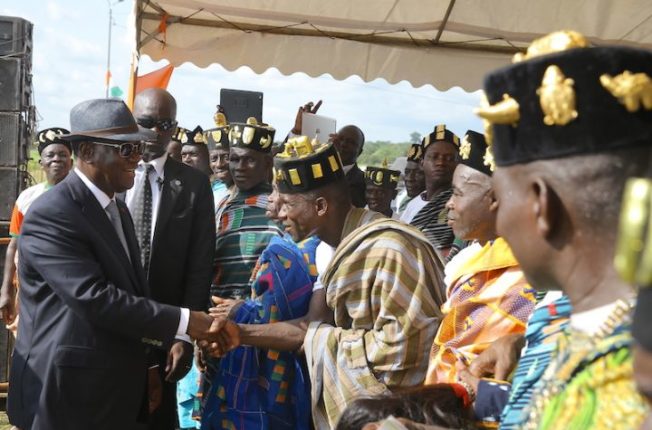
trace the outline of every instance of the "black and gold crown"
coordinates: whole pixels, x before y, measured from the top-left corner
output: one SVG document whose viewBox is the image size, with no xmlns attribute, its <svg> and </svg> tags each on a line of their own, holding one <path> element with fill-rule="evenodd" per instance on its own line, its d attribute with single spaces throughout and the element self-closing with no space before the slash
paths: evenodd
<svg viewBox="0 0 652 430">
<path fill-rule="evenodd" d="M 466 165 L 487 175 L 492 176 L 493 171 L 495 166 L 491 149 L 488 145 L 483 134 L 476 132 L 472 130 L 468 130 L 463 138 L 459 149 L 460 159 L 460 163 Z"/>
<path fill-rule="evenodd" d="M 307 136 L 298 136 L 287 141 L 284 151 L 275 157 L 275 178 L 279 191 L 283 193 L 299 193 L 306 192 L 320 188 L 344 178 L 345 176 L 339 155 L 333 144 L 321 144 L 314 139 L 311 142 Z"/>
<path fill-rule="evenodd" d="M 422 159 L 423 152 L 421 144 L 412 144 L 409 149 L 407 155 L 407 161 L 420 162 Z"/>
<path fill-rule="evenodd" d="M 71 143 L 67 141 L 59 139 L 59 136 L 66 134 L 70 134 L 70 131 L 63 128 L 57 127 L 53 127 L 42 130 L 37 133 L 37 140 L 38 149 L 39 155 L 49 144 L 61 144 L 67 147 L 71 152 L 72 150 Z"/>
<path fill-rule="evenodd" d="M 219 149 L 228 150 L 229 148 L 229 137 L 228 137 L 230 128 L 223 113 L 217 112 L 214 117 L 216 128 L 209 129 L 204 132 L 204 139 L 208 146 L 209 150 Z"/>
<path fill-rule="evenodd" d="M 460 143 L 460 139 L 457 135 L 447 128 L 445 124 L 439 124 L 434 127 L 433 132 L 423 138 L 421 144 L 422 150 L 424 154 L 429 145 L 436 142 L 441 141 L 449 142 L 459 148 Z"/>
<path fill-rule="evenodd" d="M 189 130 L 185 128 L 178 126 L 177 125 L 174 132 L 171 137 L 171 140 L 174 141 L 181 143 L 181 139 L 183 138 L 187 139 L 187 132 L 189 132 Z"/>
<path fill-rule="evenodd" d="M 652 52 L 628 47 L 589 47 L 589 41 L 577 32 L 563 31 L 554 33 L 534 41 L 525 54 L 514 57 L 515 64 L 490 73 L 485 79 L 486 100 L 476 113 L 485 120 L 485 135 L 493 150 L 496 165 L 505 166 L 538 160 L 599 152 L 632 145 L 649 144 L 652 137 Z"/>
<path fill-rule="evenodd" d="M 206 144 L 204 136 L 204 132 L 201 126 L 196 126 L 193 130 L 189 130 L 185 129 L 180 132 L 179 138 L 182 145 L 192 145 L 190 144 L 198 145 L 202 145 Z"/>
<path fill-rule="evenodd" d="M 365 172 L 365 179 L 366 183 L 388 189 L 396 189 L 399 181 L 401 172 L 396 170 L 389 169 L 388 165 L 386 158 L 381 167 L 368 166 Z"/>
<path fill-rule="evenodd" d="M 252 149 L 261 152 L 270 153 L 275 133 L 275 129 L 271 127 L 258 124 L 256 118 L 250 117 L 246 123 L 231 123 L 229 133 L 229 142 L 231 147 L 236 147 Z"/>
</svg>

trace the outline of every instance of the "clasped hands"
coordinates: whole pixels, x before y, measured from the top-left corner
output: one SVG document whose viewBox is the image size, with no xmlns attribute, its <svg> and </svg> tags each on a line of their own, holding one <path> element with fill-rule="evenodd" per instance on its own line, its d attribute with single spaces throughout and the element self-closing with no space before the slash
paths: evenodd
<svg viewBox="0 0 652 430">
<path fill-rule="evenodd" d="M 237 324 L 229 320 L 229 316 L 232 312 L 243 301 L 239 300 L 220 299 L 216 297 L 212 297 L 215 307 L 210 308 L 208 313 L 196 311 L 191 311 L 187 332 L 189 336 L 196 340 L 200 348 L 206 353 L 215 357 L 220 357 L 224 355 L 241 344 L 240 333 L 240 329 Z"/>
</svg>

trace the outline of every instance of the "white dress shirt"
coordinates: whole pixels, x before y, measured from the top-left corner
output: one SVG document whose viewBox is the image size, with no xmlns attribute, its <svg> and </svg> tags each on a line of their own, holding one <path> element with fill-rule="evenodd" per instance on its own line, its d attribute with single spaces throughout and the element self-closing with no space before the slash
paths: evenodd
<svg viewBox="0 0 652 430">
<path fill-rule="evenodd" d="M 115 200 L 115 195 L 110 197 L 100 189 L 76 167 L 74 171 L 91 192 L 105 212 L 110 221 L 109 215 L 106 209 L 110 202 Z M 181 308 L 179 325 L 175 335 L 177 339 L 185 340 L 188 338 L 187 331 L 189 320 L 189 309 L 185 308 Z"/>
</svg>

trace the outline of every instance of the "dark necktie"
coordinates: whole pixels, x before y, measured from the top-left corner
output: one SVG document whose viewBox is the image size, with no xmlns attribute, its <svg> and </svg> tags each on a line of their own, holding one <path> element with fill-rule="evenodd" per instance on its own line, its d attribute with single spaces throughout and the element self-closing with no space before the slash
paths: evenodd
<svg viewBox="0 0 652 430">
<path fill-rule="evenodd" d="M 134 200 L 134 213 L 133 213 L 136 235 L 140 249 L 141 262 L 146 274 L 148 273 L 151 247 L 152 211 L 152 190 L 149 176 L 155 168 L 150 164 L 144 164 L 145 172 L 135 191 Z"/>
<path fill-rule="evenodd" d="M 126 253 L 127 257 L 131 260 L 127 245 L 126 239 L 124 233 L 118 207 L 115 200 L 111 200 L 109 204 L 105 209 L 113 226 Z"/>
</svg>

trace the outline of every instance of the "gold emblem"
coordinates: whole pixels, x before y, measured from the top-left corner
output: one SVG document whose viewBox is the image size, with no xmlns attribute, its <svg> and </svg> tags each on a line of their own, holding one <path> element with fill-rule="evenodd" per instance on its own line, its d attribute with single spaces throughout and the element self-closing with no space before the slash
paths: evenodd
<svg viewBox="0 0 652 430">
<path fill-rule="evenodd" d="M 312 170 L 313 178 L 318 179 L 323 177 L 323 172 L 322 167 L 320 163 L 314 163 L 316 164 L 312 164 L 311 168 Z"/>
<path fill-rule="evenodd" d="M 183 144 L 187 143 L 188 141 L 188 137 L 185 130 L 180 130 L 179 133 L 179 141 Z"/>
<path fill-rule="evenodd" d="M 552 64 L 545 71 L 541 86 L 537 91 L 540 100 L 540 104 L 544 114 L 544 123 L 549 126 L 556 125 L 565 125 L 576 118 L 579 114 L 575 109 L 575 92 L 573 86 L 574 80 L 566 77 L 558 66 Z"/>
<path fill-rule="evenodd" d="M 258 123 L 255 117 L 248 117 L 246 121 L 246 124 L 249 125 L 258 125 Z"/>
<path fill-rule="evenodd" d="M 239 126 L 235 126 L 234 128 L 230 130 L 229 135 L 229 139 L 233 145 L 237 144 L 238 141 L 242 135 L 242 133 L 240 130 Z"/>
<path fill-rule="evenodd" d="M 489 105 L 485 95 L 484 101 L 481 105 L 481 107 L 474 110 L 475 114 L 488 121 L 492 124 L 511 125 L 516 125 L 520 119 L 519 105 L 517 101 L 509 96 L 508 94 L 503 94 L 503 100 L 493 105 Z M 490 131 L 488 134 L 485 126 L 485 138 L 492 135 Z M 484 102 L 487 104 L 483 106 Z"/>
<path fill-rule="evenodd" d="M 443 140 L 445 137 L 445 131 L 443 130 L 439 131 L 439 129 L 436 133 L 436 140 Z"/>
<path fill-rule="evenodd" d="M 276 169 L 275 174 L 275 179 L 277 183 L 283 180 L 284 180 L 284 175 L 282 170 L 280 169 Z"/>
<path fill-rule="evenodd" d="M 242 139 L 243 143 L 247 145 L 251 144 L 254 138 L 256 129 L 253 127 L 245 126 L 242 135 Z"/>
<path fill-rule="evenodd" d="M 416 146 L 412 146 L 409 150 L 408 154 L 408 158 L 418 158 L 417 155 L 418 150 Z"/>
<path fill-rule="evenodd" d="M 262 149 L 264 149 L 268 148 L 271 144 L 271 140 L 268 134 L 267 136 L 261 137 L 259 142 Z"/>
<path fill-rule="evenodd" d="M 387 169 L 389 167 L 387 158 L 384 158 L 384 160 L 381 166 L 383 168 Z"/>
<path fill-rule="evenodd" d="M 551 53 L 563 51 L 575 48 L 584 48 L 589 46 L 589 41 L 580 33 L 573 31 L 557 31 L 549 34 L 533 41 L 527 49 L 526 53 L 516 53 L 513 58 L 513 64 Z"/>
<path fill-rule="evenodd" d="M 423 144 L 423 148 L 424 150 L 429 146 L 431 142 L 430 141 L 430 135 L 426 135 L 428 136 L 425 136 Z"/>
<path fill-rule="evenodd" d="M 211 132 L 212 137 L 215 142 L 220 142 L 222 137 L 222 131 L 220 130 L 215 130 Z"/>
<path fill-rule="evenodd" d="M 603 87 L 609 91 L 620 103 L 624 105 L 629 112 L 637 112 L 642 105 L 645 110 L 652 110 L 652 80 L 646 73 L 637 73 L 633 74 L 629 71 L 625 71 L 614 77 L 604 74 L 600 77 L 600 81 Z"/>
<path fill-rule="evenodd" d="M 481 116 L 477 111 L 486 109 L 490 107 L 485 91 L 481 91 L 480 108 L 474 110 L 474 113 L 482 118 L 484 134 L 487 145 L 491 145 L 493 138 L 493 132 L 492 123 L 488 120 Z"/>
<path fill-rule="evenodd" d="M 220 112 L 216 112 L 213 117 L 216 127 L 223 127 L 227 126 L 227 123 L 226 118 L 224 114 Z"/>
<path fill-rule="evenodd" d="M 440 124 L 436 126 L 435 129 L 436 132 L 439 133 L 445 132 L 446 128 L 445 124 Z"/>
<path fill-rule="evenodd" d="M 390 177 L 390 182 L 398 184 L 400 177 L 400 175 L 398 175 L 392 174 Z"/>
<path fill-rule="evenodd" d="M 494 172 L 495 168 L 495 162 L 492 150 L 493 149 L 489 146 L 488 146 L 483 157 L 483 161 L 485 166 L 488 166 L 491 172 Z"/>
<path fill-rule="evenodd" d="M 310 155 L 314 153 L 314 149 L 308 137 L 304 136 L 301 136 L 294 138 L 294 148 L 298 157 L 304 157 Z"/>
<path fill-rule="evenodd" d="M 384 175 L 382 171 L 376 171 L 374 181 L 377 185 L 381 185 L 382 184 Z"/>
<path fill-rule="evenodd" d="M 294 185 L 301 185 L 301 180 L 297 169 L 290 169 L 289 172 L 290 180 L 293 186 Z"/>
<path fill-rule="evenodd" d="M 468 139 L 468 135 L 465 135 L 460 146 L 459 151 L 461 158 L 465 160 L 469 159 L 471 151 L 471 144 L 469 140 Z"/>
<path fill-rule="evenodd" d="M 335 156 L 334 155 L 330 155 L 328 158 L 329 164 L 333 173 L 339 170 L 339 165 L 337 160 Z"/>
<path fill-rule="evenodd" d="M 196 133 L 193 138 L 194 143 L 204 143 L 203 134 L 201 133 Z"/>
</svg>

